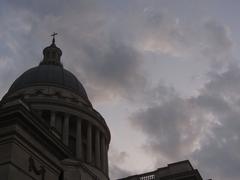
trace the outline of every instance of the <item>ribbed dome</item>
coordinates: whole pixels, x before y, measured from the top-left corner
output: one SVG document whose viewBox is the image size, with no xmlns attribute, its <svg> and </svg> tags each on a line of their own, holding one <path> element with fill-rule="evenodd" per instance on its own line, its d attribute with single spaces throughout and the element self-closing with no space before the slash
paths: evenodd
<svg viewBox="0 0 240 180">
<path fill-rule="evenodd" d="M 13 93 L 17 91 L 18 90 L 28 87 L 37 86 L 41 85 L 42 86 L 54 86 L 62 88 L 67 89 L 81 96 L 84 100 L 89 101 L 85 90 L 81 83 L 78 80 L 73 74 L 65 69 L 61 66 L 51 65 L 47 65 L 43 64 L 36 67 L 32 68 L 25 72 L 18 78 L 15 81 L 10 88 L 8 92 L 8 95 Z"/>
<path fill-rule="evenodd" d="M 32 68 L 23 73 L 20 77 L 17 78 L 10 88 L 6 96 L 10 95 L 19 90 L 24 88 L 36 86 L 48 86 L 52 87 L 53 86 L 63 88 L 71 91 L 75 93 L 81 97 L 89 103 L 90 103 L 87 96 L 85 89 L 75 76 L 70 72 L 63 68 L 63 66 L 60 59 L 61 59 L 62 52 L 61 49 L 56 46 L 54 37 L 56 33 L 53 34 L 52 44 L 44 49 L 43 52 L 43 60 L 41 61 L 39 66 L 35 67 Z"/>
</svg>

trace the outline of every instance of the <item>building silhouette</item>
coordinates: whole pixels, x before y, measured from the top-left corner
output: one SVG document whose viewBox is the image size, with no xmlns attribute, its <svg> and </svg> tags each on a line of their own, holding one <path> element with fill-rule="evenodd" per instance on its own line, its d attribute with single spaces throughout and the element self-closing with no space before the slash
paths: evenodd
<svg viewBox="0 0 240 180">
<path fill-rule="evenodd" d="M 0 102 L 0 180 L 109 180 L 108 165 L 108 151 L 110 140 L 110 131 L 104 119 L 93 107 L 83 86 L 73 74 L 64 68 L 61 62 L 62 51 L 56 46 L 54 37 L 57 33 L 53 33 L 53 37 L 52 44 L 43 50 L 43 59 L 39 65 L 28 70 L 15 80 Z M 143 174 L 131 176 L 123 179 L 124 180 L 201 180 L 201 177 L 197 170 L 193 169 L 189 161 L 185 161 L 171 164 L 167 167 Z"/>
<path fill-rule="evenodd" d="M 202 180 L 202 178 L 197 169 L 194 169 L 188 160 L 184 161 L 182 161 L 170 164 L 166 167 L 163 167 L 158 169 L 154 171 L 149 172 L 142 174 L 135 175 L 120 179 L 118 180 Z"/>
<path fill-rule="evenodd" d="M 77 78 L 70 72 L 64 68 L 60 60 L 62 52 L 55 44 L 55 39 L 53 35 L 52 44 L 43 50 L 43 59 L 39 65 L 28 70 L 15 80 L 6 94 L 1 100 L 0 111 L 0 180 L 7 180 L 78 180 L 105 180 L 109 179 L 108 174 L 108 156 L 107 154 L 110 141 L 110 132 L 104 118 L 93 108 L 91 103 L 84 88 Z"/>
</svg>

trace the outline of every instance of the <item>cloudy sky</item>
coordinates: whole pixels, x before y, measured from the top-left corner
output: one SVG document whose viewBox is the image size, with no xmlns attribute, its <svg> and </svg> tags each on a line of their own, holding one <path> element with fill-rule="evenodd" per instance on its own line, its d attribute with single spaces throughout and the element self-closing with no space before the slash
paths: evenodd
<svg viewBox="0 0 240 180">
<path fill-rule="evenodd" d="M 56 43 L 63 51 L 62 61 L 65 67 L 74 73 L 84 85 L 94 106 L 105 118 L 111 130 L 112 138 L 109 155 L 110 163 L 110 174 L 112 179 L 153 170 L 173 162 L 188 159 L 198 169 L 205 179 L 210 178 L 221 180 L 238 180 L 240 176 L 240 67 L 240 24 L 238 19 L 240 15 L 240 1 L 232 0 L 67 0 L 30 0 L 0 0 L 0 96 L 2 97 L 16 77 L 31 67 L 36 66 L 42 59 L 42 49 L 51 43 L 50 34 L 55 31 L 59 33 L 56 39 Z"/>
</svg>

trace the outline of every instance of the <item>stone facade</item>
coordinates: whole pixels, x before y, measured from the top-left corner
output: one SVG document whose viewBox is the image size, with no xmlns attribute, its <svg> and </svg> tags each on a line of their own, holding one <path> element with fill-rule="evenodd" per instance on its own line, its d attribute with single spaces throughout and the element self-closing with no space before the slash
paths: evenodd
<svg viewBox="0 0 240 180">
<path fill-rule="evenodd" d="M 62 54 L 61 50 L 55 45 L 55 40 L 54 38 L 52 44 L 43 50 L 44 57 L 39 66 L 32 68 L 21 75 L 12 85 L 7 93 L 1 101 L 0 108 L 0 178 L 6 180 L 26 180 L 30 179 L 43 180 L 105 180 L 109 179 L 108 174 L 108 149 L 110 141 L 110 132 L 104 119 L 92 106 L 82 85 L 72 73 L 64 69 L 61 63 L 60 58 Z"/>
</svg>

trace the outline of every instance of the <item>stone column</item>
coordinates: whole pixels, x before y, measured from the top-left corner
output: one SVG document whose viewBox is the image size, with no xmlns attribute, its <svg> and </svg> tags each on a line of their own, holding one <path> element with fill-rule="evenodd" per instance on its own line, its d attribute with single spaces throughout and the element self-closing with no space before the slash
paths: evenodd
<svg viewBox="0 0 240 180">
<path fill-rule="evenodd" d="M 101 166 L 103 171 L 106 172 L 106 145 L 105 138 L 103 134 L 101 134 L 101 164 L 102 162 Z"/>
<path fill-rule="evenodd" d="M 95 155 L 96 165 L 99 169 L 101 167 L 100 152 L 100 133 L 98 129 L 96 129 L 95 134 Z"/>
<path fill-rule="evenodd" d="M 81 119 L 77 119 L 76 136 L 76 154 L 77 158 L 82 159 L 82 124 Z"/>
<path fill-rule="evenodd" d="M 109 171 L 108 162 L 108 152 L 109 146 L 110 145 L 106 144 L 106 171 L 107 175 Z M 107 143 L 106 141 L 105 143 Z"/>
<path fill-rule="evenodd" d="M 55 127 L 56 125 L 54 124 L 56 124 L 55 120 L 56 122 L 56 113 L 53 111 L 51 111 L 50 125 L 51 127 Z"/>
<path fill-rule="evenodd" d="M 70 115 L 66 113 L 65 112 L 64 117 L 63 132 L 63 141 L 65 145 L 68 145 L 69 139 L 69 119 Z"/>
<path fill-rule="evenodd" d="M 88 124 L 87 131 L 87 162 L 90 162 L 88 163 L 92 162 L 92 126 L 89 122 Z"/>
</svg>

